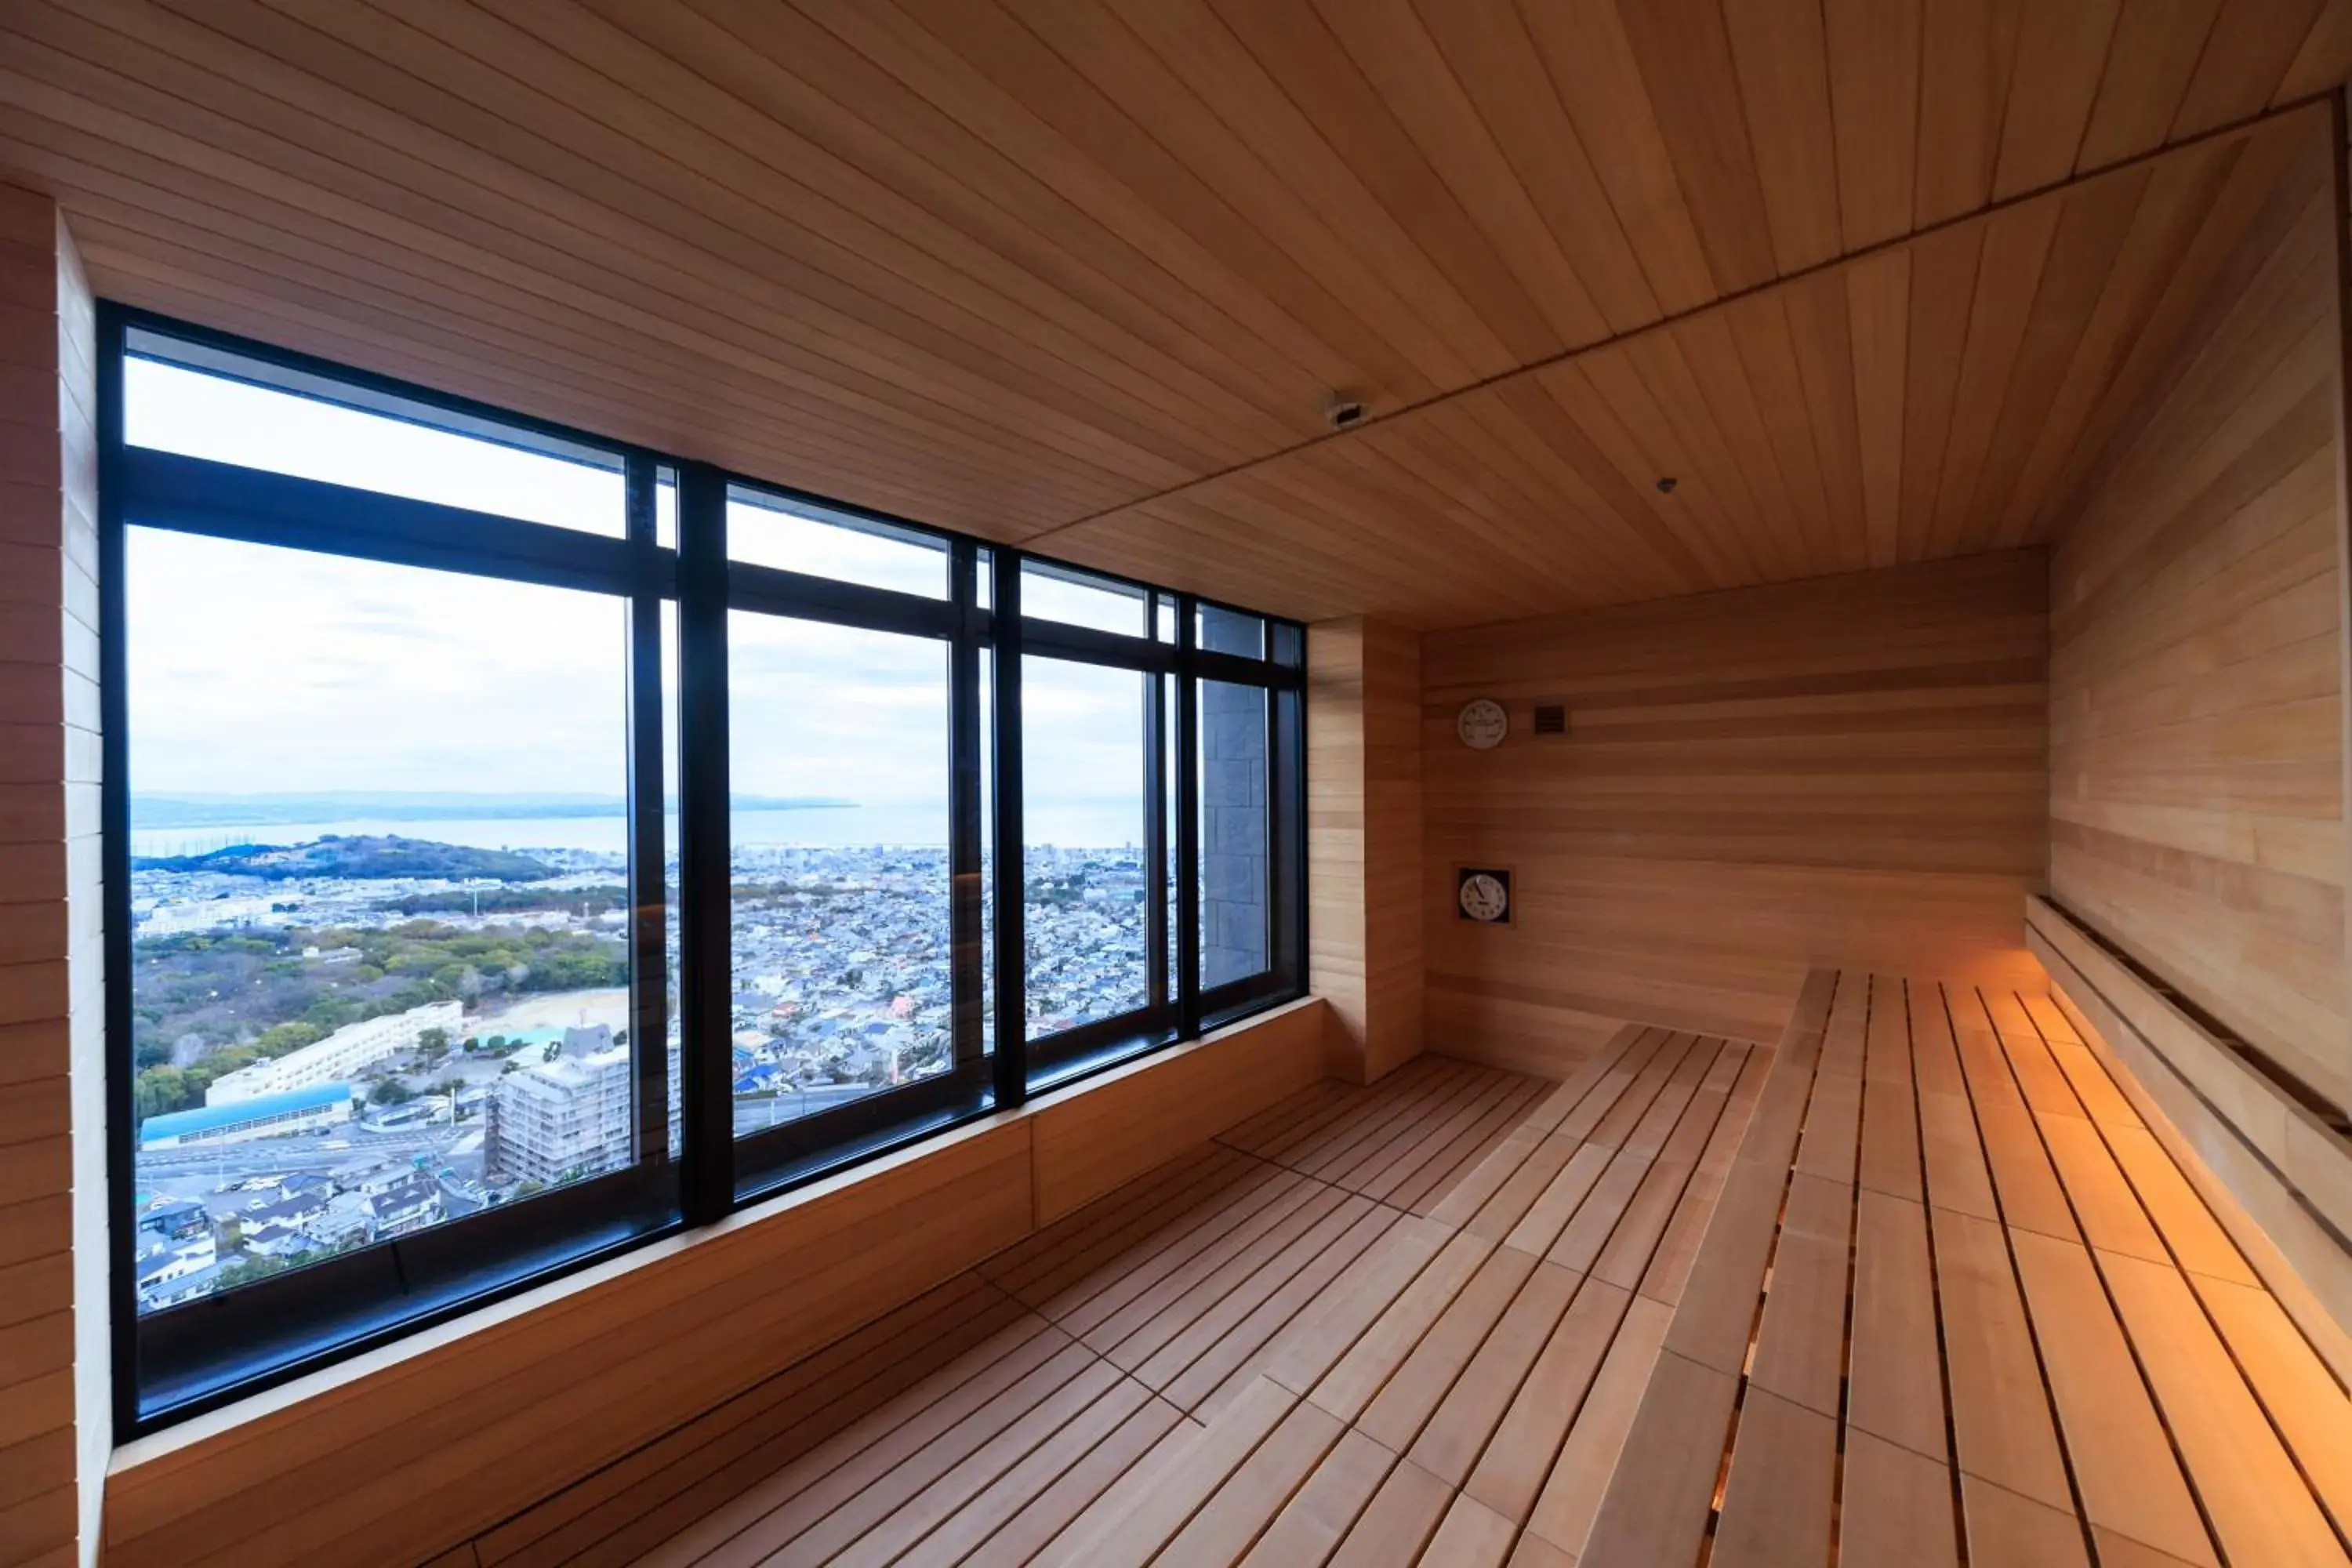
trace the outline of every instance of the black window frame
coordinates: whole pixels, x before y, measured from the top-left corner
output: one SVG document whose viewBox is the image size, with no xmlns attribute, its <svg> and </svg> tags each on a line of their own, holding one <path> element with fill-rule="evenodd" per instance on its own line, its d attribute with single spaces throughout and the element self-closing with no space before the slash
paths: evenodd
<svg viewBox="0 0 2352 1568">
<path fill-rule="evenodd" d="M 1304 629 L 1297 623 L 956 532 L 135 309 L 100 304 L 100 678 L 112 1344 L 117 1433 L 150 1433 L 943 1131 L 1304 994 L 1307 949 Z M 137 1300 L 125 537 L 131 523 L 247 542 L 613 594 L 627 602 L 631 1016 L 640 1151 L 630 1166 L 142 1316 Z M 738 1139 L 732 1130 L 728 614 L 737 608 L 939 638 L 950 653 L 950 845 L 953 1070 Z M 1148 860 L 1175 876 L 1172 910 L 1150 877 L 1148 1000 L 1144 1007 L 1032 1040 L 1026 1028 L 1021 672 L 1025 654 L 1143 672 Z M 205 373 L 234 375 L 218 356 L 268 369 L 271 385 L 320 396 L 321 382 L 381 415 L 407 404 L 469 436 L 489 431 L 614 458 L 625 478 L 625 531 L 617 538 L 126 445 L 122 371 L 132 332 L 151 333 L 214 357 Z M 1198 699 L 1203 679 L 1267 690 L 1269 967 L 1204 994 L 1200 990 Z M 739 485 L 942 545 L 950 592 L 935 598 L 728 559 L 726 499 Z M 1022 569 L 1027 563 L 1139 592 L 1145 606 L 1143 635 L 1131 637 L 1021 615 Z M 674 761 L 678 813 L 679 1148 L 668 1149 L 666 767 Z M 1196 647 L 1202 604 L 1265 620 L 1263 659 Z M 656 488 L 675 477 L 676 542 L 656 541 Z M 675 654 L 675 758 L 665 723 L 662 660 Z M 992 754 L 992 824 L 983 824 L 982 742 Z M 983 973 L 982 900 L 993 920 L 993 961 Z M 982 837 L 992 826 L 993 887 L 982 879 Z M 993 1049 L 982 1052 L 983 987 L 993 1013 Z M 664 649 L 663 605 L 675 605 L 675 646 Z M 1161 637 L 1162 607 L 1174 610 L 1175 639 Z"/>
</svg>

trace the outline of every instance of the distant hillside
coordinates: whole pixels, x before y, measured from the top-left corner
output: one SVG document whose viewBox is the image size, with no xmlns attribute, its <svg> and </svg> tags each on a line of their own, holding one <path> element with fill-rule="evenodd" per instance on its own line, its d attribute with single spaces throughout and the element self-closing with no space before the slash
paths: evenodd
<svg viewBox="0 0 2352 1568">
<path fill-rule="evenodd" d="M 132 804 L 133 825 L 140 829 L 218 827 L 311 824 L 617 817 L 625 814 L 625 801 L 618 795 L 351 791 L 293 795 L 136 795 Z M 738 812 L 835 808 L 856 805 L 852 800 L 828 796 L 784 797 L 736 795 L 730 804 Z"/>
<path fill-rule="evenodd" d="M 325 877 L 362 879 L 406 878 L 488 879 L 509 882 L 534 881 L 556 875 L 556 869 L 528 856 L 509 851 L 470 847 L 398 837 L 328 837 L 296 846 L 235 845 L 202 855 L 134 858 L 134 868 L 251 876 L 275 880 Z"/>
</svg>

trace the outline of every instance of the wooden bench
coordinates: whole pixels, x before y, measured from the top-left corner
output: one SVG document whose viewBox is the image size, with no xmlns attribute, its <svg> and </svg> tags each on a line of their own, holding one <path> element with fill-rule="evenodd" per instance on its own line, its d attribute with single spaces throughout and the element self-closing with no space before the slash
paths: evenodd
<svg viewBox="0 0 2352 1568">
<path fill-rule="evenodd" d="M 477 1563 L 1261 1564 L 2344 1564 L 2352 1503 L 2352 1404 L 2066 1017 L 2043 997 L 1824 970 L 1771 1046 L 1629 1026 L 1560 1085 L 1429 1056 L 1369 1089 L 1319 1084 L 1089 1206 L 477 1542 Z"/>
<path fill-rule="evenodd" d="M 1401 1228 L 1352 1270 L 1180 1460 L 1066 1543 L 1068 1563 L 1625 1564 L 1900 1563 L 2344 1563 L 2352 1507 L 2352 1404 L 2071 1026 L 2044 998 L 1879 976 L 1818 973 L 1774 1050 L 1626 1030 L 1412 1231 Z"/>
</svg>

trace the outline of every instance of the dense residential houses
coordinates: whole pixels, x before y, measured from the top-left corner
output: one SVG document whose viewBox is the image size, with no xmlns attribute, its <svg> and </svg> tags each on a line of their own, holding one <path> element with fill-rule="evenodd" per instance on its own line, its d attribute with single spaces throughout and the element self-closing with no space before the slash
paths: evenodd
<svg viewBox="0 0 2352 1568">
<path fill-rule="evenodd" d="M 437 1223 L 448 1214 L 446 1191 L 434 1176 L 410 1164 L 379 1163 L 363 1173 L 271 1173 L 235 1178 L 197 1200 L 150 1197 L 141 1204 L 136 1223 L 138 1289 L 142 1310 L 194 1299 L 243 1276 L 291 1266 Z"/>
<path fill-rule="evenodd" d="M 142 1310 L 193 1299 L 260 1271 L 293 1266 L 612 1169 L 634 1157 L 635 1078 L 625 987 L 592 994 L 541 994 L 517 1024 L 461 999 L 439 1000 L 341 1026 L 319 1041 L 214 1079 L 198 1107 L 147 1116 L 139 1128 L 139 1288 Z M 773 1124 L 945 1070 L 953 1060 L 947 857 L 940 847 L 738 847 L 731 1037 L 739 1131 Z M 1146 999 L 1144 863 L 1139 849 L 1031 847 L 1026 858 L 1030 1033 L 1042 1035 L 1139 1007 Z M 133 875 L 140 937 L 381 930 L 406 919 L 398 903 L 463 886 L 418 879 L 294 878 L 257 893 L 238 877 L 141 869 Z M 613 929 L 619 914 L 459 909 L 433 918 L 462 931 Z M 620 857 L 532 850 L 561 868 L 566 888 L 613 882 L 625 872 Z M 347 943 L 291 949 L 304 966 L 359 970 L 360 952 Z M 202 1051 L 174 1047 L 175 1065 L 193 1065 Z"/>
</svg>

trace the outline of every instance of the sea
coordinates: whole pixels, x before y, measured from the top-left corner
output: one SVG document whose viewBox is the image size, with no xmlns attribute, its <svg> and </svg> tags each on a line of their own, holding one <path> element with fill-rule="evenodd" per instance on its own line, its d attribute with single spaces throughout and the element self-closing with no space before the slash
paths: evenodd
<svg viewBox="0 0 2352 1568">
<path fill-rule="evenodd" d="M 329 837 L 398 836 L 471 847 L 499 849 L 572 849 L 616 855 L 625 852 L 627 820 L 620 815 L 479 819 L 373 817 L 290 824 L 140 827 L 134 800 L 130 847 L 134 857 L 197 855 L 240 844 L 294 845 Z M 925 805 L 850 805 L 738 811 L 730 816 L 735 847 L 835 847 L 946 846 L 949 831 L 944 810 Z M 1077 802 L 1030 814 L 1031 844 L 1078 847 L 1136 845 L 1143 834 L 1139 803 Z M 678 819 L 668 816 L 668 842 L 675 850 Z"/>
</svg>

